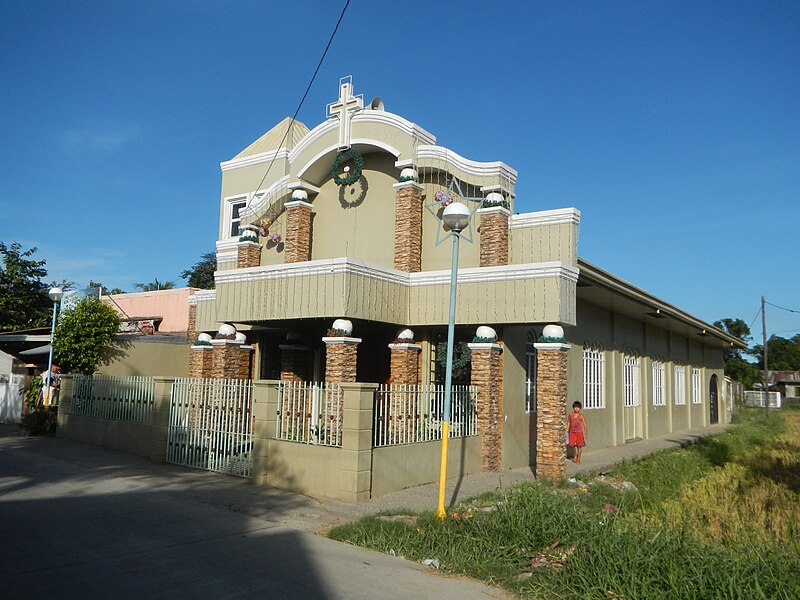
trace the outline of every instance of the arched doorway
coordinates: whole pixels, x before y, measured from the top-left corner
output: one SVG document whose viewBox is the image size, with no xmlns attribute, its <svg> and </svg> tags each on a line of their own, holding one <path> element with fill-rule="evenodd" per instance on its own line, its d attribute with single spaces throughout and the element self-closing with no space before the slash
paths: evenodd
<svg viewBox="0 0 800 600">
<path fill-rule="evenodd" d="M 710 382 L 709 396 L 710 414 L 710 424 L 717 424 L 719 419 L 718 414 L 718 380 L 717 375 L 712 375 Z"/>
</svg>

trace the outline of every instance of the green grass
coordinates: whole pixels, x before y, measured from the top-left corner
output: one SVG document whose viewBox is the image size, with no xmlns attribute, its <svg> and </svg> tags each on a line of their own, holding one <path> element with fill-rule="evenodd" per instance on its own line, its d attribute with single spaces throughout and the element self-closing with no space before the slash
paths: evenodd
<svg viewBox="0 0 800 600">
<path fill-rule="evenodd" d="M 800 412 L 784 411 L 765 420 L 757 413 L 746 413 L 739 428 L 688 448 L 659 453 L 640 461 L 624 463 L 610 475 L 610 483 L 626 480 L 637 487 L 626 492 L 588 477 L 585 490 L 566 484 L 531 483 L 462 504 L 441 521 L 429 512 L 404 518 L 373 516 L 336 528 L 329 533 L 332 538 L 421 561 L 427 558 L 438 559 L 443 569 L 500 585 L 523 597 L 544 598 L 663 599 L 684 598 L 800 598 L 800 528 L 797 514 L 800 492 L 792 487 L 798 464 L 796 441 L 800 435 Z M 781 464 L 777 472 L 764 466 Z"/>
</svg>

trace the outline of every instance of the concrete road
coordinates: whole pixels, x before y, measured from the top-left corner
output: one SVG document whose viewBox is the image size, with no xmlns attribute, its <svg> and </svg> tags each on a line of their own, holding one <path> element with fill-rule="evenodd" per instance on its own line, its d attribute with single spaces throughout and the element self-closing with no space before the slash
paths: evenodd
<svg viewBox="0 0 800 600">
<path fill-rule="evenodd" d="M 311 532 L 322 524 L 341 520 L 324 503 L 296 494 L 252 486 L 247 481 L 165 465 L 155 465 L 139 458 L 53 438 L 27 438 L 14 426 L 0 425 L 0 596 L 5 599 L 45 598 L 72 599 L 234 598 L 351 599 L 435 598 L 440 599 L 509 598 L 504 592 L 470 580 L 444 577 L 416 563 L 334 542 Z"/>
</svg>

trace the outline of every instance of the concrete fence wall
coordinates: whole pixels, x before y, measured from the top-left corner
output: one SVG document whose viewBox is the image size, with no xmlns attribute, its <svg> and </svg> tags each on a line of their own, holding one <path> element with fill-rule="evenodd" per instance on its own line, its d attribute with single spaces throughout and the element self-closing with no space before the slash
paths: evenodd
<svg viewBox="0 0 800 600">
<path fill-rule="evenodd" d="M 310 495 L 328 497 L 350 502 L 358 502 L 399 489 L 438 480 L 441 442 L 431 442 L 373 449 L 373 408 L 375 384 L 357 383 L 343 383 L 342 444 L 340 448 L 293 442 L 275 439 L 279 399 L 279 381 L 253 381 L 253 456 L 252 479 L 256 485 L 269 485 Z M 84 442 L 145 457 L 157 463 L 165 463 L 171 390 L 174 377 L 155 377 L 154 408 L 150 423 L 137 423 L 69 414 L 73 398 L 72 377 L 63 376 L 59 409 L 57 434 L 60 438 Z M 481 471 L 481 441 L 479 436 L 451 439 L 447 472 L 452 475 Z"/>
</svg>

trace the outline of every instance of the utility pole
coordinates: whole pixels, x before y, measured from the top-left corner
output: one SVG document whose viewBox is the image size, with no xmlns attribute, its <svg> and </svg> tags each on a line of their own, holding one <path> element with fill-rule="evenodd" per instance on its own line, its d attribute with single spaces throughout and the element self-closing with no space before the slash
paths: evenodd
<svg viewBox="0 0 800 600">
<path fill-rule="evenodd" d="M 761 300 L 762 324 L 763 346 L 764 374 L 765 400 L 765 415 L 769 416 L 769 396 L 768 373 L 768 361 L 767 338 L 766 324 L 765 305 L 765 298 L 762 294 Z"/>
</svg>

